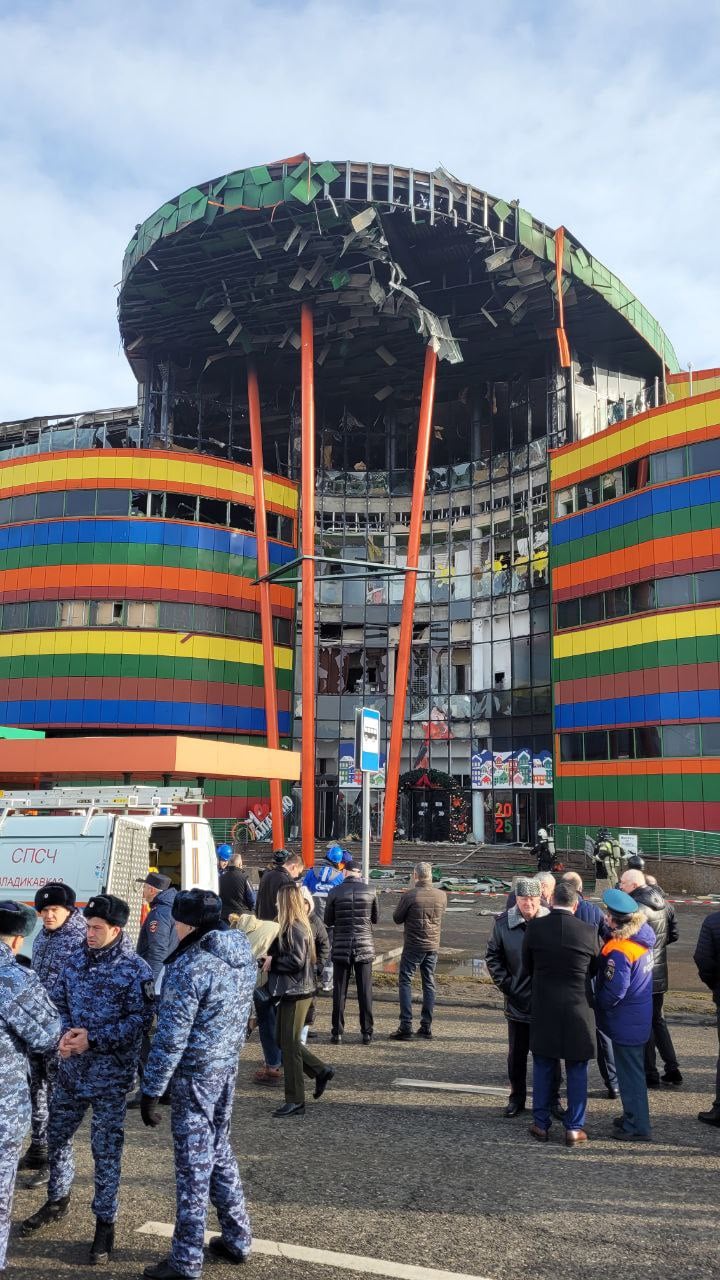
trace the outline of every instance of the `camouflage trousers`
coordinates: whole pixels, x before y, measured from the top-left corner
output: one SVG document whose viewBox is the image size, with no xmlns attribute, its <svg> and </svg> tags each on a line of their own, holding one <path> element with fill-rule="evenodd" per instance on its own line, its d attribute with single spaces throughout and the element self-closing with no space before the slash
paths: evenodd
<svg viewBox="0 0 720 1280">
<path fill-rule="evenodd" d="M 240 1254 L 249 1254 L 252 1239 L 250 1225 L 236 1159 L 230 1144 L 230 1129 L 237 1068 L 233 1067 L 192 1077 L 174 1076 L 171 1095 L 171 1120 L 176 1170 L 176 1220 L 170 1255 L 170 1264 L 187 1277 L 199 1277 L 202 1271 L 204 1235 L 209 1200 L 216 1209 L 223 1239 L 230 1249 Z"/>
<path fill-rule="evenodd" d="M 48 1067 L 48 1062 L 45 1056 L 34 1054 L 30 1056 L 30 1092 L 32 1108 L 31 1139 L 33 1144 L 45 1145 L 47 1141 L 47 1136 L 49 1109 L 49 1092 L 52 1082 L 53 1074 Z"/>
<path fill-rule="evenodd" d="M 6 1097 L 3 1100 L 4 1105 L 0 1125 L 0 1270 L 4 1269 L 11 1222 L 12 1205 L 17 1166 L 25 1136 L 30 1120 L 29 1106 L 26 1104 L 15 1111 L 11 1109 L 5 1112 L 5 1107 L 13 1100 Z"/>
<path fill-rule="evenodd" d="M 48 1200 L 57 1200 L 69 1194 L 75 1174 L 73 1137 L 84 1117 L 88 1107 L 92 1107 L 90 1138 L 95 1170 L 95 1192 L 91 1209 L 95 1216 L 109 1222 L 114 1222 L 117 1216 L 119 1189 L 126 1109 L 126 1095 L 113 1093 L 93 1098 L 79 1098 L 70 1093 L 61 1084 L 54 1084 L 52 1091 L 48 1127 L 48 1140 L 50 1171 Z"/>
</svg>

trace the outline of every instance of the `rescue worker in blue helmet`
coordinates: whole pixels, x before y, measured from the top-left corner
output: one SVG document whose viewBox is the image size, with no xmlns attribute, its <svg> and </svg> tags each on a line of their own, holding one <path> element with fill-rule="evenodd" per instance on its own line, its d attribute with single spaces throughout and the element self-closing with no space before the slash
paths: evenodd
<svg viewBox="0 0 720 1280">
<path fill-rule="evenodd" d="M 82 948 L 86 938 L 87 922 L 76 906 L 76 894 L 70 886 L 60 882 L 47 882 L 35 895 L 35 908 L 41 919 L 43 927 L 34 937 L 32 951 L 32 967 L 52 1000 L 64 968 L 78 950 Z M 31 1143 L 18 1168 L 35 1170 L 25 1186 L 32 1189 L 46 1184 L 49 1177 L 47 1150 L 47 1135 L 49 1094 L 57 1068 L 57 1056 L 33 1055 L 30 1060 L 30 1089 L 32 1109 Z"/>
<path fill-rule="evenodd" d="M 194 1280 L 202 1274 L 205 1225 L 209 1200 L 216 1209 L 222 1234 L 210 1242 L 209 1251 L 215 1260 L 239 1264 L 249 1259 L 252 1237 L 237 1162 L 230 1143 L 230 1130 L 239 1052 L 243 1048 L 258 968 L 245 932 L 231 929 L 221 918 L 222 902 L 217 894 L 197 888 L 177 893 L 172 909 L 180 941 L 176 950 L 167 958 L 155 1037 L 143 1076 L 142 1121 L 152 1129 L 160 1123 L 159 1098 L 171 1086 L 171 1123 L 175 1158 L 177 1207 L 175 1227 L 169 1256 L 145 1268 L 147 1280 Z"/>
<path fill-rule="evenodd" d="M 45 1054 L 54 1051 L 61 1034 L 60 1017 L 36 974 L 15 962 L 25 938 L 32 933 L 37 917 L 33 909 L 15 901 L 1 901 L 0 909 L 0 1152 L 0 1273 L 4 1273 L 13 1195 L 18 1159 L 31 1117 L 31 1104 L 28 1080 L 28 1057 L 32 1054 Z"/>
<path fill-rule="evenodd" d="M 50 1174 L 46 1204 L 22 1223 L 21 1235 L 28 1235 L 67 1216 L 74 1173 L 73 1138 L 89 1106 L 92 1110 L 90 1138 L 95 1168 L 95 1192 L 92 1204 L 96 1228 L 89 1259 L 91 1263 L 105 1262 L 113 1251 L 126 1111 L 126 1099 L 137 1070 L 143 1034 L 151 1024 L 155 1005 L 154 983 L 149 965 L 138 955 L 124 929 L 131 913 L 127 903 L 112 894 L 101 894 L 91 897 L 83 911 L 87 921 L 87 941 L 65 968 L 53 995 L 64 1031 L 59 1044 L 60 1065 L 53 1089 L 48 1128 Z"/>
<path fill-rule="evenodd" d="M 232 846 L 227 843 L 219 843 L 216 847 L 216 855 L 218 872 L 221 876 L 229 864 L 232 855 Z"/>
</svg>

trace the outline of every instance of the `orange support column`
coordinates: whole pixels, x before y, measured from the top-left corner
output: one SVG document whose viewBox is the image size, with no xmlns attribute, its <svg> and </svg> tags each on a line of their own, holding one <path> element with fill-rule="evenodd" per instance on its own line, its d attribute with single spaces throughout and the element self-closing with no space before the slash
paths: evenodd
<svg viewBox="0 0 720 1280">
<path fill-rule="evenodd" d="M 393 713 L 387 765 L 384 813 L 380 852 L 380 865 L 390 865 L 392 861 L 406 701 L 409 678 L 413 623 L 417 578 L 416 572 L 406 572 L 405 579 L 394 687 Z M 407 557 L 407 568 L 414 571 L 418 567 L 435 391 L 437 357 L 435 351 L 426 349 L 417 443 Z"/>
<path fill-rule="evenodd" d="M 312 306 L 306 303 L 301 307 L 301 454 L 302 576 L 302 626 L 301 649 L 302 692 L 301 769 L 301 820 L 302 854 L 306 866 L 312 867 L 315 857 L 315 563 L 313 558 L 315 553 L 315 432 L 314 409 L 314 335 Z"/>
<path fill-rule="evenodd" d="M 255 528 L 257 548 L 257 576 L 262 579 L 270 573 L 265 498 L 260 399 L 257 374 L 254 362 L 249 361 L 247 373 L 249 420 L 255 503 Z M 270 583 L 264 580 L 259 588 L 267 746 L 272 749 L 279 749 L 278 718 L 273 626 Z M 282 786 L 279 779 L 270 779 L 270 788 L 273 849 L 281 849 L 284 845 L 284 828 L 282 802 Z"/>
</svg>

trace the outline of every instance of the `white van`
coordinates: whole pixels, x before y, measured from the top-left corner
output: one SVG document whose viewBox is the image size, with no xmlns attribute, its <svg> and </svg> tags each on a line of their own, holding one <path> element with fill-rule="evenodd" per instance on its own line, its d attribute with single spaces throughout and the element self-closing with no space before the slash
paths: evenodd
<svg viewBox="0 0 720 1280">
<path fill-rule="evenodd" d="M 36 891 L 49 881 L 65 882 L 75 890 L 80 908 L 95 894 L 107 892 L 126 900 L 132 909 L 127 929 L 134 940 L 139 930 L 142 905 L 142 881 L 152 866 L 170 877 L 175 888 L 201 887 L 217 892 L 218 878 L 214 839 L 208 821 L 200 816 L 177 813 L 176 805 L 201 808 L 205 800 L 199 788 L 62 788 L 47 792 L 0 793 L 0 900 L 20 900 L 33 906 Z"/>
</svg>

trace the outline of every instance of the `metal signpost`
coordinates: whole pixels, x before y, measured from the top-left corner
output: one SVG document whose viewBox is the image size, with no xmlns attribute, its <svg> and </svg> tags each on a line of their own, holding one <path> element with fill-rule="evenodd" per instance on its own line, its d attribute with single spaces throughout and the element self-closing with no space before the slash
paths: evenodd
<svg viewBox="0 0 720 1280">
<path fill-rule="evenodd" d="M 362 876 L 365 881 L 369 881 L 370 843 L 370 775 L 380 769 L 380 712 L 370 708 L 355 708 L 355 767 L 361 771 L 362 777 Z"/>
</svg>

